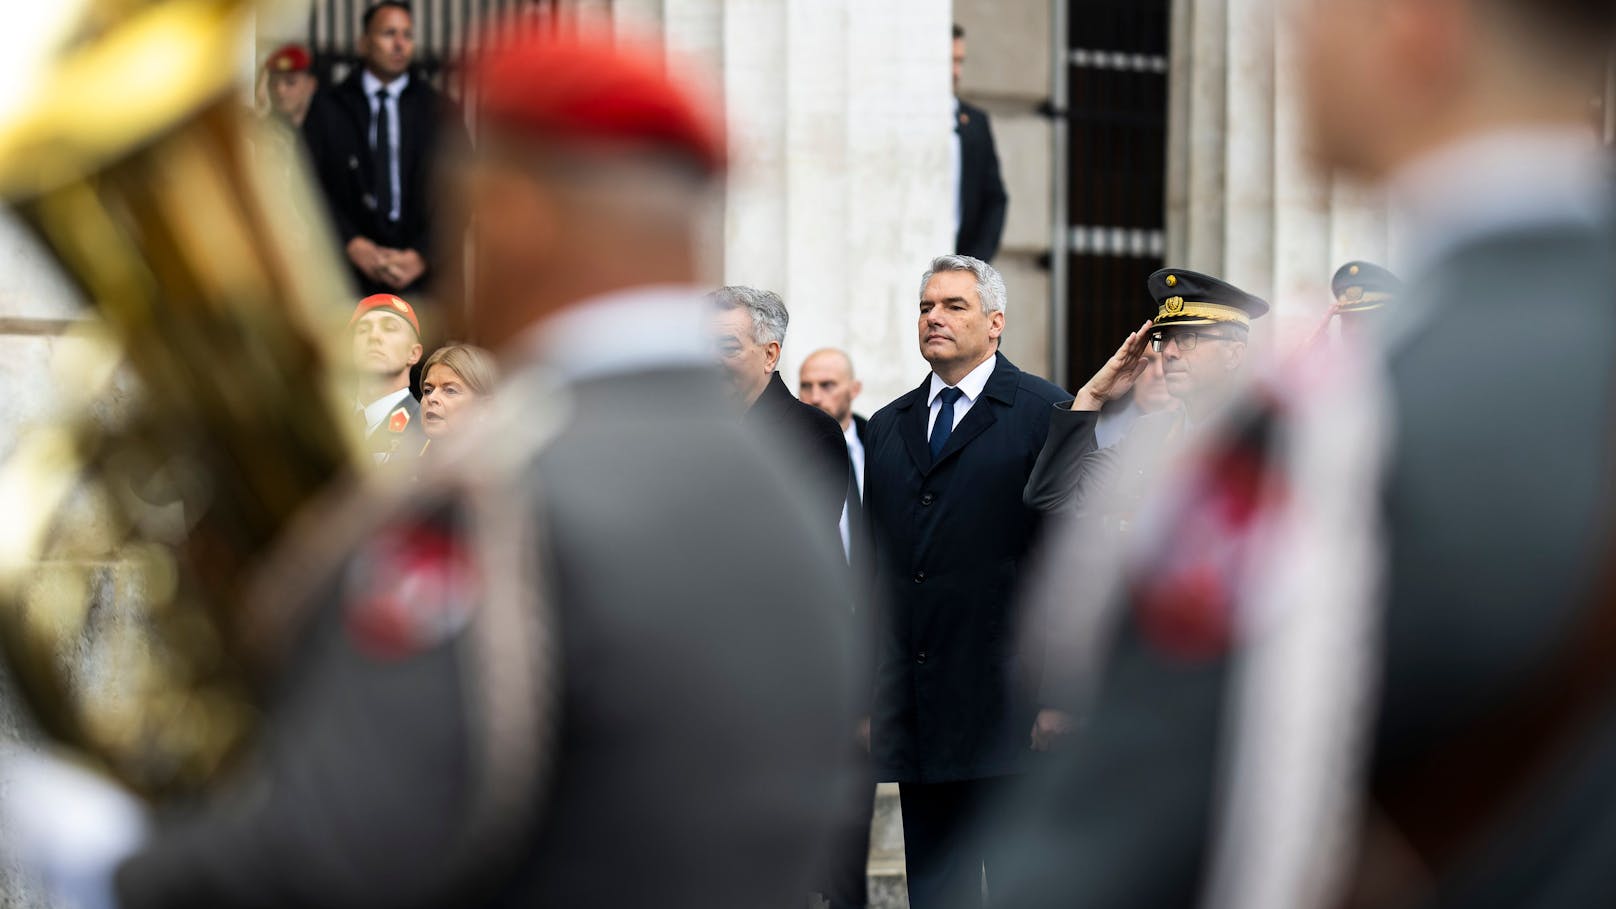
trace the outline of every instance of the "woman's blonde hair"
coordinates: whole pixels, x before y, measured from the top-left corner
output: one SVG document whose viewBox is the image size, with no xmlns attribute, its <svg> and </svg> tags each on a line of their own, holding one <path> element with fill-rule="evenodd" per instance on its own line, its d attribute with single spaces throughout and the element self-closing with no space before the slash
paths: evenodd
<svg viewBox="0 0 1616 909">
<path fill-rule="evenodd" d="M 479 396 L 491 395 L 498 380 L 498 370 L 493 356 L 484 349 L 469 345 L 454 344 L 439 348 L 426 360 L 421 373 L 423 384 L 432 366 L 442 365 L 456 373 L 471 392 Z"/>
</svg>

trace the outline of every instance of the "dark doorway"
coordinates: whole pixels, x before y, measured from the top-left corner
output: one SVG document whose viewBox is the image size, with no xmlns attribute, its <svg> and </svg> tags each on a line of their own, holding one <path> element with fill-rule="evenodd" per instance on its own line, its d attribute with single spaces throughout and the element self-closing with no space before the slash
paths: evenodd
<svg viewBox="0 0 1616 909">
<path fill-rule="evenodd" d="M 1163 264 L 1168 98 L 1169 0 L 1070 0 L 1066 66 L 1068 85 L 1069 146 L 1066 245 L 1068 259 L 1067 336 L 1068 388 L 1077 388 L 1110 357 L 1125 336 L 1151 315 L 1144 279 Z"/>
</svg>

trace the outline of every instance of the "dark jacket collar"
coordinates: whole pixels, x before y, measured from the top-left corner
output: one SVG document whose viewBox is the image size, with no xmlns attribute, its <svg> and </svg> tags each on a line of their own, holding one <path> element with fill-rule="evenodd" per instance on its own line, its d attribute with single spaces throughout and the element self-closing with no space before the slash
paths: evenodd
<svg viewBox="0 0 1616 909">
<path fill-rule="evenodd" d="M 985 386 L 981 397 L 993 399 L 1008 405 L 1013 405 L 1020 382 L 1021 371 L 1002 353 L 995 353 L 996 364 Z M 917 388 L 897 400 L 894 405 L 901 410 L 908 410 L 916 404 L 927 406 L 932 373 L 928 373 Z"/>
<path fill-rule="evenodd" d="M 768 419 L 794 409 L 799 402 L 791 393 L 777 370 L 772 375 L 767 385 L 746 413 L 745 418 L 750 419 L 755 416 Z"/>
</svg>

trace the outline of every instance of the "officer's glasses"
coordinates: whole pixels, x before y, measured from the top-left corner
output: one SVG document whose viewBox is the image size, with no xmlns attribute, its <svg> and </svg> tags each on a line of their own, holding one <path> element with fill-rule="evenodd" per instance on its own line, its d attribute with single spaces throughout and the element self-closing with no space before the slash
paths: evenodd
<svg viewBox="0 0 1616 909">
<path fill-rule="evenodd" d="M 1152 351 L 1159 353 L 1163 351 L 1168 340 L 1175 342 L 1180 351 L 1186 352 L 1193 351 L 1201 340 L 1231 340 L 1231 336 L 1218 332 L 1203 330 L 1185 329 L 1187 330 L 1176 330 L 1169 334 L 1164 332 L 1153 332 L 1152 337 Z"/>
</svg>

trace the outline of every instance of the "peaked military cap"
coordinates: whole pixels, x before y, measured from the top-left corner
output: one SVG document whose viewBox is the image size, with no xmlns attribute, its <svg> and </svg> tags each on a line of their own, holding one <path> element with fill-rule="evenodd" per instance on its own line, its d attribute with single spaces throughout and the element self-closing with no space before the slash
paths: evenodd
<svg viewBox="0 0 1616 909">
<path fill-rule="evenodd" d="M 1269 303 L 1219 279 L 1185 269 L 1166 268 L 1153 273 L 1147 280 L 1147 287 L 1158 308 L 1154 323 L 1159 328 L 1230 323 L 1246 326 L 1269 311 Z"/>
<path fill-rule="evenodd" d="M 1336 273 L 1332 282 L 1332 290 L 1337 302 L 1337 312 L 1362 312 L 1381 308 L 1386 302 L 1395 300 L 1402 290 L 1403 284 L 1392 272 L 1380 266 L 1364 261 L 1353 261 L 1342 266 Z"/>
</svg>

